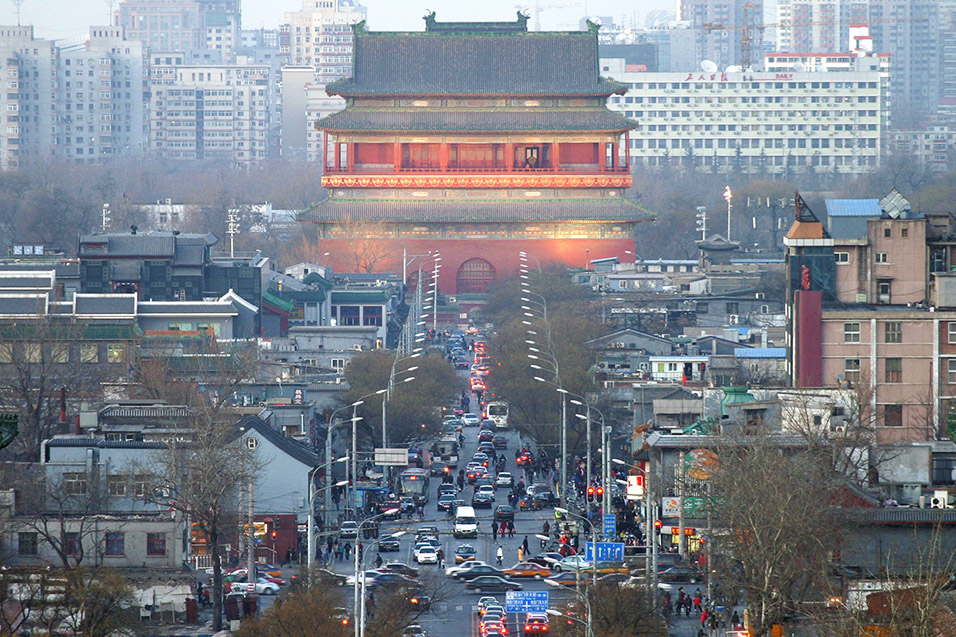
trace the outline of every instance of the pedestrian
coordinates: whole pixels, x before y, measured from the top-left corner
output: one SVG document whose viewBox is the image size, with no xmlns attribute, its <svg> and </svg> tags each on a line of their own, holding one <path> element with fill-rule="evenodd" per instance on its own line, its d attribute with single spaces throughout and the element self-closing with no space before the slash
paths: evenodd
<svg viewBox="0 0 956 637">
<path fill-rule="evenodd" d="M 344 545 L 344 554 L 345 560 L 349 560 L 352 550 L 351 544 L 347 541 Z"/>
<path fill-rule="evenodd" d="M 702 608 L 701 609 L 702 600 L 700 590 L 699 592 L 699 588 L 695 593 L 693 599 L 693 605 L 695 612 L 701 612 Z"/>
<path fill-rule="evenodd" d="M 692 605 L 692 601 L 689 595 L 685 597 L 684 601 L 685 617 L 689 618 L 691 613 Z"/>
<path fill-rule="evenodd" d="M 715 611 L 708 615 L 708 625 L 711 631 L 712 632 L 717 630 L 718 626 L 718 618 Z"/>
<path fill-rule="evenodd" d="M 497 542 L 498 530 L 498 526 L 492 522 L 491 527 L 492 528 L 493 540 L 495 542 Z"/>
<path fill-rule="evenodd" d="M 383 562 L 382 556 L 378 553 L 376 557 L 375 564 L 376 568 L 380 568 L 382 566 Z"/>
<path fill-rule="evenodd" d="M 513 538 L 515 536 L 516 530 L 513 520 L 509 520 L 511 521 L 508 521 L 508 533 L 510 538 Z"/>
<path fill-rule="evenodd" d="M 336 560 L 340 562 L 343 561 L 343 548 L 341 545 L 337 545 L 335 551 L 335 556 Z"/>
<path fill-rule="evenodd" d="M 522 544 L 524 551 L 527 554 L 529 550 L 528 536 L 526 535 L 525 534 Z"/>
<path fill-rule="evenodd" d="M 199 605 L 205 607 L 205 598 L 203 590 L 203 585 L 202 581 L 198 581 L 197 584 L 196 594 L 197 596 L 197 601 Z"/>
<path fill-rule="evenodd" d="M 707 616 L 708 616 L 707 609 L 703 608 L 700 615 L 701 629 L 702 629 L 706 628 Z"/>
<path fill-rule="evenodd" d="M 504 554 L 502 545 L 498 545 L 496 556 L 496 562 L 499 567 L 502 565 Z"/>
<path fill-rule="evenodd" d="M 740 618 L 738 612 L 734 610 L 731 621 L 733 629 L 737 629 L 740 624 Z"/>
<path fill-rule="evenodd" d="M 550 525 L 549 523 L 546 519 L 543 525 L 542 529 L 543 531 L 543 535 L 548 536 L 549 536 L 550 530 Z"/>
<path fill-rule="evenodd" d="M 523 547 L 519 546 L 517 550 L 517 555 L 518 563 L 520 563 L 524 561 L 524 555 L 525 555 Z"/>
<path fill-rule="evenodd" d="M 438 548 L 437 553 L 438 565 L 440 569 L 444 569 L 444 553 L 442 548 Z"/>
<path fill-rule="evenodd" d="M 499 529 L 499 533 L 503 538 L 507 531 L 507 522 L 503 520 L 500 523 Z"/>
</svg>

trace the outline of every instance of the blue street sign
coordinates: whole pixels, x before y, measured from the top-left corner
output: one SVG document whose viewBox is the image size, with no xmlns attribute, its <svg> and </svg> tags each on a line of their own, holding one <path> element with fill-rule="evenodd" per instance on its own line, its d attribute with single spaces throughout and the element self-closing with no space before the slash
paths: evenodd
<svg viewBox="0 0 956 637">
<path fill-rule="evenodd" d="M 607 538 L 611 538 L 616 537 L 617 533 L 616 516 L 615 514 L 603 514 L 603 524 L 604 536 Z"/>
<path fill-rule="evenodd" d="M 545 613 L 549 607 L 549 591 L 506 591 L 506 612 L 523 613 L 534 612 Z"/>
<path fill-rule="evenodd" d="M 586 542 L 585 559 L 591 561 L 624 561 L 624 543 L 614 542 L 597 542 L 597 556 L 595 560 L 593 546 L 591 542 Z"/>
</svg>

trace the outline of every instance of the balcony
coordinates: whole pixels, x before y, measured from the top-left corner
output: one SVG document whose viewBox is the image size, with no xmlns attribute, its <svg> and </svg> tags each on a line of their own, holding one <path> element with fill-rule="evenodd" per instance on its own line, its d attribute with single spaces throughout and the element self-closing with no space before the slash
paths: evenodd
<svg viewBox="0 0 956 637">
<path fill-rule="evenodd" d="M 608 168 L 602 172 L 597 166 L 562 166 L 557 170 L 549 167 L 513 169 L 497 168 L 449 168 L 445 170 L 428 167 L 404 167 L 396 171 L 392 166 L 387 170 L 366 171 L 359 165 L 351 170 L 327 168 L 326 174 L 322 176 L 322 186 L 328 188 L 483 188 L 626 188 L 632 186 L 632 179 L 629 169 L 623 166 Z"/>
</svg>

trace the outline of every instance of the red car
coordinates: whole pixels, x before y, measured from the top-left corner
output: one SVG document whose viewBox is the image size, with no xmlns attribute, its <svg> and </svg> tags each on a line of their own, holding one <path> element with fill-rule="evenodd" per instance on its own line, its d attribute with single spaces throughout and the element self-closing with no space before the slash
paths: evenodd
<svg viewBox="0 0 956 637">
<path fill-rule="evenodd" d="M 541 634 L 549 632 L 549 624 L 548 615 L 544 613 L 528 613 L 525 620 L 524 630 L 525 634 Z"/>
</svg>

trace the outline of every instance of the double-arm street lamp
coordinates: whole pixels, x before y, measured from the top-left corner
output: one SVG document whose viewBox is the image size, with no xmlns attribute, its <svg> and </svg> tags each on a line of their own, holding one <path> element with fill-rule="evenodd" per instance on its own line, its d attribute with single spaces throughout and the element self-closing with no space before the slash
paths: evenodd
<svg viewBox="0 0 956 637">
<path fill-rule="evenodd" d="M 310 570 L 314 559 L 314 538 L 315 532 L 314 528 L 315 514 L 315 510 L 314 497 L 316 492 L 315 485 L 315 473 L 321 469 L 327 468 L 325 486 L 318 491 L 326 491 L 326 500 L 327 502 L 331 490 L 336 487 L 344 486 L 348 484 L 348 480 L 341 481 L 331 485 L 329 477 L 331 473 L 331 465 L 340 462 L 344 462 L 348 460 L 347 456 L 328 461 L 312 470 L 309 475 L 308 510 L 309 512 L 307 522 L 307 549 L 308 551 L 307 564 Z M 326 509 L 326 524 L 328 524 L 328 506 Z M 329 431 L 326 436 L 330 435 Z"/>
<path fill-rule="evenodd" d="M 340 423 L 335 423 L 335 417 L 339 412 L 352 408 L 354 413 L 354 409 L 362 403 L 359 402 L 346 405 L 335 410 L 331 414 L 327 425 L 325 447 L 325 458 L 328 462 L 332 454 L 332 432 L 335 427 L 347 421 Z M 331 492 L 330 485 L 332 478 L 331 471 L 326 473 L 324 502 L 325 512 L 325 522 L 328 526 L 331 506 Z M 354 481 L 354 472 L 352 478 Z"/>
<path fill-rule="evenodd" d="M 360 557 L 358 547 L 358 543 L 363 527 L 380 518 L 390 515 L 394 515 L 399 509 L 391 508 L 368 518 L 359 523 L 356 529 L 356 544 L 353 551 L 354 561 L 353 565 L 354 573 L 353 598 L 353 617 L 355 621 L 355 637 L 361 637 L 364 630 L 364 626 L 360 620 L 360 615 L 359 596 L 361 590 L 363 605 L 364 603 L 364 571 L 362 574 L 362 583 L 360 586 L 359 575 Z M 364 563 L 364 556 L 362 556 Z"/>
<path fill-rule="evenodd" d="M 631 464 L 619 459 L 612 459 L 610 462 L 636 470 L 644 475 L 644 480 L 645 492 L 644 496 L 645 502 L 645 532 L 647 536 L 646 541 L 650 540 L 651 552 L 651 559 L 647 564 L 647 572 L 649 581 L 652 583 L 652 590 L 656 591 L 658 575 L 658 548 L 657 533 L 654 523 L 653 514 L 655 509 L 653 502 L 649 472 L 636 465 Z"/>
</svg>

